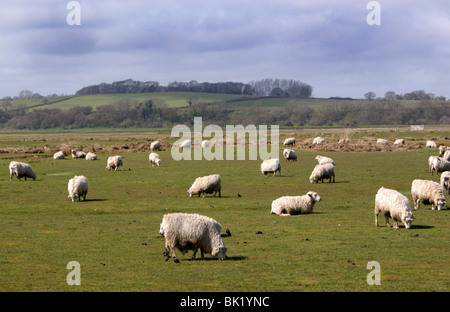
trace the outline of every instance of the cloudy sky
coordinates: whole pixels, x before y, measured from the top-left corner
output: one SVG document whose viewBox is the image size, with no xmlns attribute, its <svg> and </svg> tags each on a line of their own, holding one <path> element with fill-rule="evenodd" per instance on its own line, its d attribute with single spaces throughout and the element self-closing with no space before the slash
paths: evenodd
<svg viewBox="0 0 450 312">
<path fill-rule="evenodd" d="M 421 90 L 450 98 L 450 7 L 448 1 L 379 0 L 380 25 L 368 25 L 367 16 L 377 12 L 367 8 L 368 0 L 147 0 L 78 0 L 80 25 L 68 25 L 67 16 L 78 11 L 67 8 L 69 0 L 2 0 L 0 10 L 0 97 L 18 95 L 21 90 L 30 90 L 41 95 L 58 94 L 73 94 L 84 86 L 127 79 L 146 81 L 158 81 L 162 86 L 172 81 L 223 82 L 227 81 L 244 82 L 266 78 L 282 78 L 302 81 L 313 86 L 313 97 L 348 96 L 361 99 L 368 90 L 382 97 L 388 90 L 401 94 L 417 90 Z"/>
</svg>

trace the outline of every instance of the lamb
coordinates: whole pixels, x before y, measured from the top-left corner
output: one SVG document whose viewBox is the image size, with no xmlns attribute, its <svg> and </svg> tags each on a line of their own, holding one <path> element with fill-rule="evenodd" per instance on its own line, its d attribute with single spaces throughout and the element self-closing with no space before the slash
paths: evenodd
<svg viewBox="0 0 450 312">
<path fill-rule="evenodd" d="M 85 201 L 88 190 L 88 181 L 86 177 L 84 176 L 74 176 L 74 178 L 70 179 L 68 183 L 68 194 L 69 192 L 68 198 L 71 198 L 72 202 L 76 202 L 75 201 L 78 196 L 78 200 L 81 201 L 81 197 L 83 197 L 84 202 Z"/>
<path fill-rule="evenodd" d="M 293 161 L 297 161 L 297 155 L 294 150 L 290 149 L 284 149 L 283 151 L 283 155 L 286 161 L 292 160 Z"/>
<path fill-rule="evenodd" d="M 220 198 L 221 196 L 221 177 L 217 174 L 207 176 L 197 178 L 187 192 L 189 193 L 189 197 L 194 197 L 192 196 L 198 194 L 199 198 L 202 193 L 204 198 L 206 194 L 210 194 L 214 193 L 213 197 L 215 197 L 218 192 Z"/>
<path fill-rule="evenodd" d="M 113 170 L 116 171 L 121 165 L 122 167 L 122 172 L 123 170 L 123 161 L 121 156 L 110 156 L 107 160 L 107 164 L 106 169 L 111 170 L 109 171 Z"/>
<path fill-rule="evenodd" d="M 325 141 L 325 139 L 319 136 L 319 137 L 314 138 L 313 143 L 311 144 L 315 145 L 319 145 L 324 143 Z"/>
<path fill-rule="evenodd" d="M 294 137 L 289 138 L 285 139 L 285 141 L 283 143 L 284 146 L 294 145 L 296 141 Z"/>
<path fill-rule="evenodd" d="M 150 148 L 151 152 L 153 152 L 159 150 L 160 150 L 161 146 L 160 142 L 159 141 L 155 141 L 151 143 Z"/>
<path fill-rule="evenodd" d="M 264 161 L 261 163 L 261 171 L 267 178 L 269 173 L 273 173 L 273 176 L 275 176 L 277 171 L 279 172 L 279 176 L 281 176 L 281 165 L 279 159 L 270 159 L 266 160 L 262 160 Z"/>
<path fill-rule="evenodd" d="M 443 186 L 436 182 L 429 180 L 423 180 L 415 179 L 412 183 L 411 192 L 414 203 L 414 209 L 416 210 L 420 207 L 420 202 L 427 205 L 431 204 L 433 210 L 440 210 L 446 205 L 445 190 Z"/>
<path fill-rule="evenodd" d="M 97 160 L 97 157 L 95 153 L 89 152 L 88 152 L 85 157 L 86 160 Z"/>
<path fill-rule="evenodd" d="M 377 144 L 384 145 L 390 144 L 389 143 L 389 141 L 385 139 L 378 138 L 377 140 Z"/>
<path fill-rule="evenodd" d="M 446 171 L 442 173 L 440 179 L 440 185 L 444 187 L 445 191 L 446 189 L 448 193 L 450 196 L 450 171 Z"/>
<path fill-rule="evenodd" d="M 26 182 L 27 178 L 31 178 L 36 181 L 36 174 L 30 165 L 26 163 L 21 162 L 11 161 L 9 165 L 10 179 L 11 182 L 12 180 L 12 176 L 14 175 L 18 178 L 19 182 L 22 178 L 24 178 Z"/>
<path fill-rule="evenodd" d="M 160 166 L 161 162 L 161 160 L 158 154 L 153 152 L 151 153 L 150 153 L 149 157 L 149 161 L 152 166 L 157 165 L 155 166 Z"/>
<path fill-rule="evenodd" d="M 64 159 L 65 157 L 64 152 L 60 151 L 59 151 L 55 153 L 54 152 L 53 159 Z"/>
<path fill-rule="evenodd" d="M 321 198 L 316 192 L 310 191 L 305 195 L 299 196 L 284 196 L 272 201 L 271 213 L 281 216 L 288 216 L 302 214 L 307 214 L 312 213 L 315 203 L 321 200 Z"/>
<path fill-rule="evenodd" d="M 319 155 L 317 155 L 315 159 L 318 160 L 319 165 L 320 164 L 332 163 L 331 164 L 335 165 L 335 164 L 334 160 L 328 157 L 323 156 Z"/>
<path fill-rule="evenodd" d="M 335 174 L 334 170 L 335 166 L 334 165 L 330 163 L 325 163 L 327 164 L 320 164 L 316 165 L 314 169 L 309 178 L 310 183 L 314 183 L 315 181 L 317 184 L 320 179 L 323 184 L 323 179 L 329 179 L 329 182 L 333 181 L 334 184 L 335 180 Z"/>
<path fill-rule="evenodd" d="M 220 234 L 222 227 L 217 221 L 211 218 L 197 214 L 178 213 L 164 214 L 159 233 L 165 237 L 165 250 L 164 255 L 165 261 L 168 261 L 171 252 L 174 263 L 180 263 L 175 253 L 175 248 L 179 249 L 184 254 L 190 250 L 194 251 L 192 258 L 194 260 L 199 247 L 201 252 L 201 258 L 204 259 L 204 253 L 210 253 L 212 257 L 217 257 L 221 260 L 225 260 L 227 248 L 223 242 Z"/>
<path fill-rule="evenodd" d="M 400 221 L 405 225 L 405 229 L 409 229 L 414 218 L 409 203 L 408 198 L 399 192 L 395 190 L 381 187 L 378 191 L 375 197 L 375 206 L 374 210 L 375 220 L 375 226 L 379 227 L 378 220 L 378 216 L 380 212 L 384 214 L 386 222 L 386 226 L 390 228 L 389 219 L 391 217 L 394 221 L 393 227 L 398 230 L 398 221 Z"/>
<path fill-rule="evenodd" d="M 429 148 L 436 148 L 437 146 L 437 144 L 433 141 L 431 140 L 427 140 L 426 143 L 426 147 Z"/>
<path fill-rule="evenodd" d="M 72 159 L 73 158 L 84 158 L 86 157 L 86 153 L 82 151 L 71 150 Z"/>
</svg>

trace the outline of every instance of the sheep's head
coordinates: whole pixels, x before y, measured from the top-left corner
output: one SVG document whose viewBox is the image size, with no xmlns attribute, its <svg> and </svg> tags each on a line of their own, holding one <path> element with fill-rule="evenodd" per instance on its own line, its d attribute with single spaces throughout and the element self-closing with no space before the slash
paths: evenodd
<svg viewBox="0 0 450 312">
<path fill-rule="evenodd" d="M 439 198 L 437 201 L 436 205 L 438 210 L 442 210 L 446 204 L 446 200 L 445 197 L 443 198 Z"/>
<path fill-rule="evenodd" d="M 401 217 L 403 223 L 406 229 L 409 229 L 411 226 L 412 221 L 414 220 L 413 213 L 411 211 L 407 211 L 403 213 Z"/>
<path fill-rule="evenodd" d="M 75 195 L 70 196 L 72 195 L 67 196 L 69 197 L 67 198 L 71 198 L 71 201 L 74 202 L 75 202 L 77 197 L 78 197 L 78 194 L 73 194 Z"/>
<path fill-rule="evenodd" d="M 226 255 L 227 247 L 222 243 L 217 247 L 213 248 L 211 255 L 220 259 L 220 260 L 224 260 L 227 258 Z"/>
<path fill-rule="evenodd" d="M 316 202 L 321 201 L 321 198 L 316 192 L 310 191 L 306 194 L 312 198 L 312 200 Z"/>
</svg>

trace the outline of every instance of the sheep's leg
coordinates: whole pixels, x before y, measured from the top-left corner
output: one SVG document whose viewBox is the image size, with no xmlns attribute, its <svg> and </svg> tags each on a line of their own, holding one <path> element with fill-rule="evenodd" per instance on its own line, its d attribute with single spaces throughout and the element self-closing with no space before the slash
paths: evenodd
<svg viewBox="0 0 450 312">
<path fill-rule="evenodd" d="M 386 215 L 385 214 L 386 226 L 388 227 L 392 226 L 389 224 L 389 217 Z M 394 222 L 394 226 L 395 228 L 395 224 Z"/>
<path fill-rule="evenodd" d="M 175 253 L 175 248 L 172 248 L 172 256 L 173 260 L 175 263 L 179 263 L 180 262 L 177 257 Z"/>
<path fill-rule="evenodd" d="M 195 248 L 192 256 L 192 260 L 195 260 L 196 258 L 196 254 L 198 250 L 199 249 Z"/>
<path fill-rule="evenodd" d="M 203 261 L 204 257 L 204 253 L 202 248 L 200 248 L 201 254 L 201 258 Z"/>
<path fill-rule="evenodd" d="M 165 249 L 164 256 L 164 260 L 167 261 L 169 260 L 169 251 L 170 253 L 168 246 L 166 246 Z"/>
<path fill-rule="evenodd" d="M 375 226 L 378 227 L 379 225 L 378 220 L 378 216 L 379 212 L 375 212 Z"/>
<path fill-rule="evenodd" d="M 400 228 L 398 226 L 398 222 L 399 221 L 395 220 L 394 221 L 393 227 L 396 229 Z"/>
</svg>

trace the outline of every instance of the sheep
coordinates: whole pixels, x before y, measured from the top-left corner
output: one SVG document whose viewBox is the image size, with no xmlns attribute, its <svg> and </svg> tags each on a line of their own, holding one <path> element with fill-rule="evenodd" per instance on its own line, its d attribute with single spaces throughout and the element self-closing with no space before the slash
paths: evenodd
<svg viewBox="0 0 450 312">
<path fill-rule="evenodd" d="M 205 194 L 210 194 L 214 193 L 213 197 L 215 197 L 218 192 L 220 198 L 221 196 L 221 177 L 217 174 L 201 177 L 196 178 L 196 179 L 187 192 L 189 193 L 189 197 L 193 197 L 193 195 L 197 195 L 197 193 L 200 198 L 201 193 L 205 198 Z"/>
<path fill-rule="evenodd" d="M 344 138 L 346 139 L 340 139 L 338 142 L 338 144 L 349 144 L 350 143 L 350 139 L 348 138 Z"/>
<path fill-rule="evenodd" d="M 106 169 L 111 170 L 109 171 L 113 170 L 116 171 L 121 165 L 122 167 L 122 172 L 123 170 L 123 161 L 121 156 L 109 156 L 107 160 L 107 164 Z"/>
<path fill-rule="evenodd" d="M 55 153 L 54 152 L 53 159 L 64 159 L 65 157 L 64 152 L 60 151 L 59 151 Z"/>
<path fill-rule="evenodd" d="M 318 183 L 319 180 L 321 180 L 322 184 L 324 179 L 329 179 L 330 184 L 331 182 L 335 183 L 335 174 L 334 170 L 335 166 L 334 165 L 330 163 L 325 163 L 327 164 L 320 164 L 316 165 L 309 178 L 310 183 L 314 183 L 314 182 Z"/>
<path fill-rule="evenodd" d="M 436 148 L 437 146 L 435 142 L 431 140 L 427 140 L 426 143 L 426 147 L 429 148 Z"/>
<path fill-rule="evenodd" d="M 312 213 L 315 203 L 321 200 L 321 198 L 316 192 L 310 191 L 305 195 L 299 196 L 284 196 L 272 201 L 271 213 L 281 216 L 288 216 L 302 214 L 307 214 Z"/>
<path fill-rule="evenodd" d="M 294 145 L 296 141 L 294 137 L 289 138 L 285 139 L 285 141 L 283 143 L 284 146 L 288 146 L 292 145 L 292 146 Z"/>
<path fill-rule="evenodd" d="M 394 145 L 402 145 L 402 147 L 405 143 L 405 139 L 397 139 L 396 141 L 395 139 Z"/>
<path fill-rule="evenodd" d="M 194 259 L 199 248 L 201 252 L 201 258 L 204 259 L 204 253 L 209 253 L 213 256 L 225 261 L 227 248 L 223 242 L 221 237 L 221 233 L 222 226 L 214 219 L 198 214 L 175 213 L 164 214 L 160 228 L 159 234 L 164 236 L 165 240 L 165 246 L 164 259 L 168 262 L 170 253 L 172 254 L 172 258 L 175 263 L 180 263 L 175 252 L 175 247 L 184 254 L 190 250 L 194 251 L 192 259 Z"/>
<path fill-rule="evenodd" d="M 261 164 L 261 171 L 263 175 L 267 178 L 269 173 L 273 173 L 273 176 L 275 176 L 277 171 L 279 172 L 279 176 L 281 176 L 281 165 L 279 159 L 266 159 L 268 160 L 263 160 L 263 162 Z"/>
<path fill-rule="evenodd" d="M 440 185 L 444 187 L 445 191 L 446 189 L 448 193 L 450 196 L 450 171 L 446 171 L 442 173 L 440 179 Z"/>
<path fill-rule="evenodd" d="M 450 147 L 447 147 L 443 145 L 440 145 L 439 148 L 439 155 L 440 157 L 444 156 L 445 152 L 449 150 L 450 150 Z"/>
<path fill-rule="evenodd" d="M 319 155 L 317 155 L 315 159 L 317 160 L 319 164 L 323 164 L 330 163 L 334 165 L 335 165 L 335 164 L 334 160 L 328 157 L 323 156 Z"/>
<path fill-rule="evenodd" d="M 150 148 L 151 152 L 153 152 L 159 150 L 160 150 L 161 146 L 160 142 L 159 141 L 155 141 L 151 143 Z"/>
<path fill-rule="evenodd" d="M 161 162 L 161 160 L 158 154 L 153 152 L 149 154 L 149 161 L 152 166 L 157 165 L 155 166 L 160 166 Z"/>
<path fill-rule="evenodd" d="M 208 148 L 210 146 L 210 142 L 207 140 L 203 140 L 201 144 L 202 148 Z"/>
<path fill-rule="evenodd" d="M 180 147 L 180 148 L 184 150 L 185 149 L 187 149 L 191 147 L 191 140 L 185 140 L 181 142 Z"/>
<path fill-rule="evenodd" d="M 390 143 L 389 142 L 387 139 L 384 139 L 378 138 L 376 144 L 382 145 L 386 145 Z"/>
<path fill-rule="evenodd" d="M 71 150 L 72 159 L 73 158 L 84 158 L 86 157 L 86 153 L 82 151 Z"/>
<path fill-rule="evenodd" d="M 436 172 L 437 175 L 445 171 L 450 171 L 450 161 L 447 160 L 443 158 L 438 157 L 434 160 L 433 164 L 433 168 Z"/>
<path fill-rule="evenodd" d="M 445 151 L 442 157 L 442 158 L 450 161 L 450 150 L 446 150 L 448 151 Z"/>
<path fill-rule="evenodd" d="M 415 179 L 412 183 L 411 192 L 414 203 L 414 209 L 416 210 L 420 207 L 420 202 L 427 205 L 431 204 L 433 210 L 440 210 L 446 205 L 445 190 L 443 186 L 436 182 L 429 180 L 425 180 Z"/>
<path fill-rule="evenodd" d="M 27 178 L 31 178 L 36 181 L 36 174 L 30 165 L 26 163 L 21 162 L 11 161 L 9 165 L 10 179 L 11 182 L 12 180 L 12 176 L 15 175 L 19 181 L 23 178 L 24 178 L 26 182 Z"/>
<path fill-rule="evenodd" d="M 428 159 L 428 161 L 429 171 L 432 175 L 435 170 L 436 165 L 437 163 L 437 159 L 440 157 L 436 156 L 430 156 Z"/>
<path fill-rule="evenodd" d="M 97 160 L 97 157 L 95 153 L 89 152 L 88 152 L 85 157 L 86 160 Z"/>
<path fill-rule="evenodd" d="M 290 149 L 284 149 L 283 151 L 283 155 L 286 161 L 292 160 L 293 161 L 297 161 L 297 155 L 294 150 Z"/>
<path fill-rule="evenodd" d="M 75 202 L 77 197 L 80 202 L 81 200 L 81 196 L 85 202 L 88 189 L 88 181 L 86 177 L 84 176 L 74 176 L 74 178 L 70 179 L 68 183 L 68 194 L 69 192 L 68 198 L 71 198 L 72 202 Z"/>
<path fill-rule="evenodd" d="M 313 139 L 313 143 L 311 144 L 315 145 L 319 145 L 324 143 L 325 141 L 325 139 L 319 136 L 320 137 L 317 137 Z"/>
<path fill-rule="evenodd" d="M 393 227 L 398 230 L 398 221 L 400 221 L 405 225 L 405 229 L 409 229 L 414 218 L 410 206 L 408 198 L 399 192 L 395 190 L 381 187 L 378 191 L 375 197 L 375 206 L 374 210 L 375 220 L 375 226 L 379 227 L 378 220 L 378 216 L 380 212 L 384 214 L 386 222 L 386 226 L 390 228 L 389 218 L 393 219 L 394 222 Z"/>
</svg>

